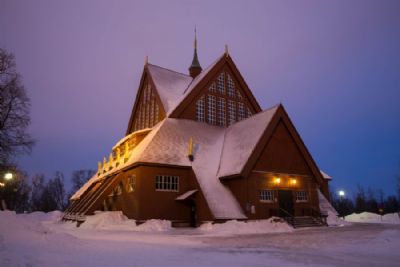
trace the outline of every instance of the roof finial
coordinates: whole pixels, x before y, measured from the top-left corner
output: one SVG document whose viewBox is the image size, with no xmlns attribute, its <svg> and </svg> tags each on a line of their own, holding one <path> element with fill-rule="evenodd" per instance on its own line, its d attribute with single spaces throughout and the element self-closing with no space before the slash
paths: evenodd
<svg viewBox="0 0 400 267">
<path fill-rule="evenodd" d="M 225 56 L 227 57 L 229 54 L 228 48 L 228 44 L 225 44 Z"/>
<path fill-rule="evenodd" d="M 194 44 L 194 49 L 197 50 L 197 34 L 196 25 L 194 31 L 195 35 Z"/>
<path fill-rule="evenodd" d="M 145 59 L 145 66 L 149 65 L 148 64 L 148 56 L 146 54 Z"/>
<path fill-rule="evenodd" d="M 197 54 L 197 29 L 195 25 L 194 34 L 195 34 L 194 39 L 194 53 L 192 63 L 190 67 L 189 68 L 189 72 L 191 77 L 194 78 L 199 74 L 201 73 L 202 69 L 199 62 Z"/>
</svg>

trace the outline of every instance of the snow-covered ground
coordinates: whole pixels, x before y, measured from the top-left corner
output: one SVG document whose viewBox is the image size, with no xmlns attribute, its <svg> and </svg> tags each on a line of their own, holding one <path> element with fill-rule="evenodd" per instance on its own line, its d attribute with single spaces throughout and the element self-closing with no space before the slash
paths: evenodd
<svg viewBox="0 0 400 267">
<path fill-rule="evenodd" d="M 302 229 L 293 229 L 278 219 L 266 220 L 248 223 L 234 221 L 218 225 L 206 224 L 196 229 L 172 229 L 168 221 L 151 220 L 139 226 L 119 213 L 99 213 L 77 228 L 74 223 L 63 223 L 58 221 L 60 212 L 27 214 L 17 215 L 12 212 L 0 212 L 0 266 L 55 266 L 59 267 L 68 266 L 178 266 L 355 266 L 399 266 L 400 258 L 400 224 L 381 224 L 349 223 L 345 226 Z"/>
</svg>

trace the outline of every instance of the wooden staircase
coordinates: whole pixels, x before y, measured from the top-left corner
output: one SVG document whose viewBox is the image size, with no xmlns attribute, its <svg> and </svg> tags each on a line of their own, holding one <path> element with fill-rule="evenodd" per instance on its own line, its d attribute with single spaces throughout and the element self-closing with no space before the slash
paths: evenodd
<svg viewBox="0 0 400 267">
<path fill-rule="evenodd" d="M 320 213 L 321 212 L 315 210 L 311 210 L 311 212 L 312 216 L 294 216 L 285 210 L 281 208 L 280 207 L 281 212 L 285 215 L 283 217 L 286 222 L 295 228 L 315 227 L 328 226 L 327 221 L 326 222 L 327 215 L 324 215 Z"/>
</svg>

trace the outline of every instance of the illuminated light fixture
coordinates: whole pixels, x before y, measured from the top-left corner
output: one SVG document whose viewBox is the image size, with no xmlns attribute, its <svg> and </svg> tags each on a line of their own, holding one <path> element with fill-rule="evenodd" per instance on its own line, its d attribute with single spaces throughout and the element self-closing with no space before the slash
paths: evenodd
<svg viewBox="0 0 400 267">
<path fill-rule="evenodd" d="M 281 180 L 279 177 L 276 177 L 274 181 L 276 184 L 280 184 Z"/>
<path fill-rule="evenodd" d="M 101 162 L 98 162 L 98 166 L 97 175 L 99 176 L 101 174 L 102 166 Z"/>
<path fill-rule="evenodd" d="M 296 185 L 297 184 L 297 180 L 295 179 L 291 179 L 291 184 Z"/>
<path fill-rule="evenodd" d="M 0 187 L 4 187 L 5 185 L 5 184 L 0 182 Z"/>
<path fill-rule="evenodd" d="M 11 180 L 13 178 L 13 174 L 10 172 L 9 172 L 4 175 L 4 179 L 9 180 Z"/>
<path fill-rule="evenodd" d="M 191 136 L 189 140 L 188 151 L 188 157 L 190 161 L 193 161 L 194 160 L 193 151 L 193 139 Z"/>
<path fill-rule="evenodd" d="M 345 195 L 345 191 L 344 190 L 340 190 L 339 189 L 338 194 L 340 197 L 344 197 Z"/>
</svg>

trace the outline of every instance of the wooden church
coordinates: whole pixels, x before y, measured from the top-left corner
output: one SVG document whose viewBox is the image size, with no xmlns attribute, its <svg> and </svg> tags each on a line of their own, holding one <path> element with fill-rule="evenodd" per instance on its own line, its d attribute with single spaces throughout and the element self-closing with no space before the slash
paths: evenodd
<svg viewBox="0 0 400 267">
<path fill-rule="evenodd" d="M 98 163 L 98 172 L 71 197 L 71 202 L 64 214 L 63 219 L 81 222 L 96 211 L 121 211 L 128 217 L 140 222 L 150 219 L 170 219 L 174 225 L 198 225 L 205 221 L 213 221 L 265 219 L 274 216 L 284 217 L 289 223 L 296 224 L 296 218 L 308 218 L 307 223 L 322 224 L 323 215 L 320 209 L 320 198 L 329 199 L 328 188 L 329 176 L 321 172 L 310 154 L 284 108 L 281 104 L 262 110 L 225 47 L 225 53 L 203 71 L 198 59 L 195 39 L 194 57 L 188 75 L 151 64 L 146 61 L 125 136 L 113 147 L 109 157 Z"/>
</svg>

